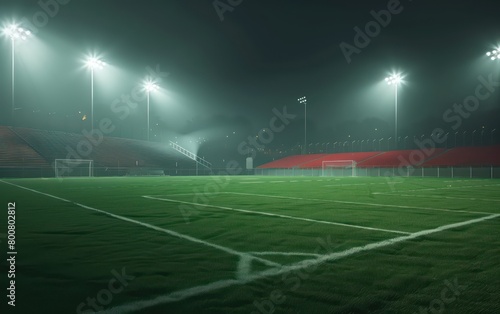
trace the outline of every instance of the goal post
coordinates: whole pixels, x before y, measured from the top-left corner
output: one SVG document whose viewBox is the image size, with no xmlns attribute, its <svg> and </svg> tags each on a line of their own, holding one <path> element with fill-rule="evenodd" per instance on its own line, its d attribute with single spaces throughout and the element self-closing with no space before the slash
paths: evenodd
<svg viewBox="0 0 500 314">
<path fill-rule="evenodd" d="M 356 167 L 357 163 L 353 160 L 335 160 L 333 161 L 322 161 L 322 176 L 356 176 Z"/>
<path fill-rule="evenodd" d="M 69 177 L 93 177 L 94 167 L 94 160 L 74 159 L 55 159 L 54 165 L 55 175 L 56 178 Z"/>
</svg>

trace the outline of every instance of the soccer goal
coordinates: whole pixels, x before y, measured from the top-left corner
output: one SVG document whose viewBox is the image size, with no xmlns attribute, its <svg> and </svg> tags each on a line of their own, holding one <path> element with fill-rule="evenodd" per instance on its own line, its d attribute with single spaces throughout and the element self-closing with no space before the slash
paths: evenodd
<svg viewBox="0 0 500 314">
<path fill-rule="evenodd" d="M 356 176 L 356 167 L 357 163 L 353 160 L 337 160 L 333 161 L 322 161 L 322 176 Z"/>
<path fill-rule="evenodd" d="M 94 164 L 93 160 L 69 159 L 56 159 L 54 164 L 55 174 L 56 178 L 67 177 L 93 177 L 94 168 Z"/>
</svg>

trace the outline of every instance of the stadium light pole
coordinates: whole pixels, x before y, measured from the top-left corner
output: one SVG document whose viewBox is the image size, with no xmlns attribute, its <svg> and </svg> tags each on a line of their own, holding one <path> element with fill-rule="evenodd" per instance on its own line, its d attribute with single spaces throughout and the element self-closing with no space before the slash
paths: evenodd
<svg viewBox="0 0 500 314">
<path fill-rule="evenodd" d="M 158 85 L 151 81 L 146 81 L 144 85 L 144 87 L 147 93 L 147 140 L 150 141 L 150 93 L 158 89 Z"/>
<path fill-rule="evenodd" d="M 494 144 L 493 143 L 493 134 L 495 133 L 496 129 L 493 129 L 490 133 L 490 145 Z"/>
<path fill-rule="evenodd" d="M 398 129 L 398 86 L 401 82 L 402 79 L 400 74 L 393 74 L 385 79 L 388 85 L 394 85 L 395 87 L 395 136 L 394 138 L 396 142 L 396 149 L 397 149 Z"/>
<path fill-rule="evenodd" d="M 307 113 L 307 100 L 306 96 L 304 96 L 300 98 L 299 97 L 298 101 L 300 104 L 304 104 L 304 108 L 305 112 L 304 117 L 304 154 L 308 153 L 307 152 Z"/>
<path fill-rule="evenodd" d="M 94 70 L 102 70 L 106 64 L 102 61 L 99 59 L 95 57 L 89 57 L 86 63 L 87 67 L 89 67 L 91 71 L 91 131 L 95 130 L 94 129 Z"/>
<path fill-rule="evenodd" d="M 21 40 L 25 41 L 33 34 L 28 30 L 13 24 L 4 29 L 4 33 L 11 39 L 11 49 L 12 59 L 11 63 L 12 70 L 11 68 L 12 74 L 11 72 L 12 78 L 12 91 L 11 89 L 12 97 L 11 111 L 12 119 L 12 123 L 14 124 L 15 100 L 15 48 L 16 40 Z"/>
</svg>

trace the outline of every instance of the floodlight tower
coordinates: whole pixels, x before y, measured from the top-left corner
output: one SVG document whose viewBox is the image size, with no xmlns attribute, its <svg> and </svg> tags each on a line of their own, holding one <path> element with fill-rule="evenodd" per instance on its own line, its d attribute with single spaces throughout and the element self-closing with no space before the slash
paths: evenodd
<svg viewBox="0 0 500 314">
<path fill-rule="evenodd" d="M 307 100 L 306 96 L 299 98 L 298 101 L 300 104 L 304 104 L 305 113 L 304 130 L 304 154 L 308 153 L 307 152 L 307 113 Z"/>
<path fill-rule="evenodd" d="M 93 132 L 94 128 L 94 70 L 102 70 L 106 64 L 102 61 L 96 57 L 92 57 L 88 59 L 86 63 L 87 67 L 89 67 L 91 71 L 91 129 Z"/>
<path fill-rule="evenodd" d="M 402 79 L 400 74 L 393 74 L 385 79 L 388 85 L 394 85 L 395 87 L 395 132 L 396 150 L 397 148 L 398 128 L 398 86 L 401 82 Z"/>
<path fill-rule="evenodd" d="M 12 60 L 12 92 L 11 90 L 12 96 L 12 102 L 11 107 L 12 113 L 12 122 L 14 122 L 15 102 L 15 46 L 16 40 L 21 40 L 25 41 L 33 34 L 28 30 L 15 25 L 11 25 L 4 29 L 4 34 L 11 38 Z"/>
<path fill-rule="evenodd" d="M 158 85 L 151 81 L 146 81 L 144 84 L 144 89 L 146 90 L 147 94 L 147 139 L 149 142 L 150 138 L 150 93 L 158 89 Z"/>
<path fill-rule="evenodd" d="M 487 52 L 486 54 L 492 61 L 499 60 L 500 60 L 500 48 L 498 48 L 492 51 Z"/>
</svg>

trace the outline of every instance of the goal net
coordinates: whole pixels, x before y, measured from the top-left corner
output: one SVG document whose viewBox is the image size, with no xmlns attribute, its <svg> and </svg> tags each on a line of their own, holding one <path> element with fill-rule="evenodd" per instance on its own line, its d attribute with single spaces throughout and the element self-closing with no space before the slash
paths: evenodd
<svg viewBox="0 0 500 314">
<path fill-rule="evenodd" d="M 322 161 L 322 176 L 356 176 L 356 167 L 357 163 L 353 160 L 337 160 L 333 161 Z"/>
<path fill-rule="evenodd" d="M 54 164 L 55 174 L 56 178 L 67 177 L 93 177 L 94 165 L 93 160 L 69 159 L 56 159 Z"/>
</svg>

